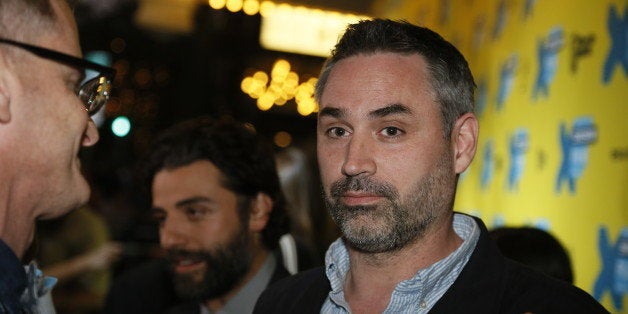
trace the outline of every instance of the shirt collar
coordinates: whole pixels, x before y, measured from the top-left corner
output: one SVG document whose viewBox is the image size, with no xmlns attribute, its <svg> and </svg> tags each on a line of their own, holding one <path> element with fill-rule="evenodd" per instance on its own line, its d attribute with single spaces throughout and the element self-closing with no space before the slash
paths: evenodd
<svg viewBox="0 0 628 314">
<path fill-rule="evenodd" d="M 456 279 L 473 252 L 479 238 L 480 232 L 479 227 L 472 217 L 466 215 L 455 213 L 453 223 L 454 232 L 464 241 L 457 249 L 448 256 L 426 268 L 418 270 L 414 277 L 401 282 L 396 286 L 395 291 L 403 294 L 410 293 L 418 294 L 419 300 L 430 300 L 430 307 L 435 303 Z M 344 303 L 343 287 L 346 275 L 350 267 L 348 250 L 344 242 L 341 238 L 332 243 L 327 252 L 325 260 L 326 274 L 330 282 L 331 288 L 330 297 L 337 300 L 340 305 Z"/>
</svg>

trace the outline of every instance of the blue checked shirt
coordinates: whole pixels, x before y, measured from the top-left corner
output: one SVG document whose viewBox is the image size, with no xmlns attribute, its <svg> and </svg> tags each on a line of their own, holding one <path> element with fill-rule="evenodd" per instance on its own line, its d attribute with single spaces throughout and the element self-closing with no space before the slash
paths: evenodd
<svg viewBox="0 0 628 314">
<path fill-rule="evenodd" d="M 464 242 L 450 255 L 427 268 L 419 270 L 413 278 L 400 282 L 395 288 L 391 296 L 390 302 L 384 313 L 428 313 L 429 311 L 455 281 L 473 252 L 480 234 L 480 230 L 473 218 L 459 214 L 454 214 L 453 228 L 457 234 Z M 343 285 L 350 266 L 348 252 L 342 239 L 337 239 L 330 247 L 326 253 L 325 263 L 326 267 L 326 273 L 331 285 L 331 290 L 321 309 L 321 313 L 327 313 L 341 314 L 352 313 L 344 297 Z"/>
<path fill-rule="evenodd" d="M 26 266 L 22 266 L 20 261 L 11 249 L 0 239 L 0 314 L 18 314 L 22 313 L 45 314 L 54 314 L 55 310 L 51 298 L 50 291 L 57 281 L 56 278 L 44 276 L 34 262 Z"/>
</svg>

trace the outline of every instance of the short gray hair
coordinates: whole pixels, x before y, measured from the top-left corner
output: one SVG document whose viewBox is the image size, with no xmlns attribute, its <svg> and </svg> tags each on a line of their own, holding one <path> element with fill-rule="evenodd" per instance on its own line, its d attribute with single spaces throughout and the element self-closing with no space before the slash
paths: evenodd
<svg viewBox="0 0 628 314">
<path fill-rule="evenodd" d="M 49 28 L 55 24 L 56 18 L 51 1 L 64 1 L 62 0 L 0 0 L 0 33 L 2 37 L 15 40 L 27 42 L 34 37 L 40 32 Z"/>
<path fill-rule="evenodd" d="M 316 86 L 315 96 L 319 104 L 330 73 L 335 65 L 341 60 L 358 55 L 367 55 L 382 52 L 398 53 L 403 55 L 418 54 L 425 58 L 431 79 L 431 86 L 436 96 L 436 100 L 440 107 L 443 120 L 443 131 L 446 138 L 450 136 L 456 120 L 462 115 L 474 111 L 474 97 L 475 83 L 467 62 L 463 56 L 453 45 L 431 30 L 402 21 L 396 21 L 380 19 L 362 21 L 350 25 L 333 50 L 331 55 L 324 64 Z"/>
</svg>

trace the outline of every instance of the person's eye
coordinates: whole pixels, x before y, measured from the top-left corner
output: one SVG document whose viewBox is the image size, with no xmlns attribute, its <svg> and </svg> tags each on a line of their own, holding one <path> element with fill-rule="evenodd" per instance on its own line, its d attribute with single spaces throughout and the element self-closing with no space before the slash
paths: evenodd
<svg viewBox="0 0 628 314">
<path fill-rule="evenodd" d="M 72 86 L 74 91 L 78 96 L 80 93 L 80 92 L 82 85 L 80 82 L 77 82 Z"/>
<path fill-rule="evenodd" d="M 340 127 L 330 127 L 326 132 L 327 136 L 333 138 L 338 138 L 346 136 L 348 133 L 349 132 L 345 129 Z"/>
<path fill-rule="evenodd" d="M 82 85 L 83 75 L 76 71 L 74 71 L 67 75 L 65 82 L 67 87 L 71 90 L 77 94 L 78 94 Z"/>
<path fill-rule="evenodd" d="M 396 127 L 390 126 L 383 128 L 380 132 L 381 135 L 387 137 L 397 137 L 403 134 L 405 132 L 404 131 Z"/>
<path fill-rule="evenodd" d="M 160 212 L 154 211 L 151 215 L 151 219 L 156 223 L 161 226 L 165 222 L 166 218 L 166 214 L 162 212 Z"/>
<path fill-rule="evenodd" d="M 207 210 L 199 208 L 191 207 L 186 207 L 185 210 L 186 216 L 191 220 L 198 220 L 203 218 L 207 212 Z"/>
<path fill-rule="evenodd" d="M 76 94 L 78 94 L 80 88 L 80 84 L 76 80 L 72 78 L 68 78 L 65 83 L 67 88 L 72 91 Z"/>
</svg>

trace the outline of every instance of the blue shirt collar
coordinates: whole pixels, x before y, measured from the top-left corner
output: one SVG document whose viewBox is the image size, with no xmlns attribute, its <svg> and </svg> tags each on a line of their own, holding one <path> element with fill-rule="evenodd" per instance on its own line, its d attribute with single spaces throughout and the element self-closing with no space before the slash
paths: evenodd
<svg viewBox="0 0 628 314">
<path fill-rule="evenodd" d="M 455 213 L 453 224 L 454 230 L 463 241 L 461 245 L 447 257 L 426 268 L 418 270 L 414 277 L 399 283 L 394 290 L 389 306 L 386 311 L 391 313 L 406 310 L 408 306 L 418 305 L 420 312 L 429 310 L 448 289 L 458 276 L 473 252 L 479 238 L 480 230 L 477 224 L 472 217 Z M 330 247 L 327 252 L 325 261 L 326 273 L 331 285 L 331 290 L 323 308 L 332 306 L 331 302 L 335 303 L 336 307 L 349 308 L 344 298 L 343 287 L 345 278 L 350 266 L 348 251 L 342 239 L 337 239 Z M 336 308 L 334 312 L 341 309 Z"/>
</svg>

